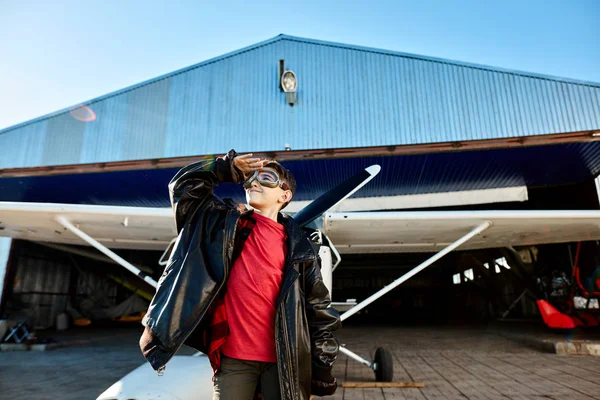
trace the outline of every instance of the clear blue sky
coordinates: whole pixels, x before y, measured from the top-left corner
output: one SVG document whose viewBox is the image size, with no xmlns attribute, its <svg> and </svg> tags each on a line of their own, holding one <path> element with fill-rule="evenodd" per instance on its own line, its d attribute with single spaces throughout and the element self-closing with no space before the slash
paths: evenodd
<svg viewBox="0 0 600 400">
<path fill-rule="evenodd" d="M 374 47 L 595 82 L 600 82 L 600 0 L 463 0 L 459 1 L 425 0 L 366 1 L 308 0 L 289 2 L 243 1 L 162 1 L 92 0 L 88 1 L 0 0 L 0 129 L 50 113 L 134 84 L 273 37 L 281 33 L 308 38 Z"/>
</svg>

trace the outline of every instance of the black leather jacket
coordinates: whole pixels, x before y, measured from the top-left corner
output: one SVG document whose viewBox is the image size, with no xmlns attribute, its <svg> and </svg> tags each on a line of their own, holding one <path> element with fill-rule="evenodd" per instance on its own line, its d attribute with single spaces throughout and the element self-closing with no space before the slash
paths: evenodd
<svg viewBox="0 0 600 400">
<path fill-rule="evenodd" d="M 232 149 L 226 157 L 195 163 L 182 168 L 170 182 L 169 189 L 177 226 L 178 238 L 168 264 L 158 282 L 157 290 L 146 315 L 146 327 L 139 342 L 142 352 L 154 369 L 161 371 L 183 343 L 207 353 L 201 334 L 210 321 L 209 306 L 224 287 L 233 263 L 234 243 L 238 221 L 242 214 L 232 203 L 226 204 L 213 195 L 213 187 L 222 182 L 242 183 L 243 176 L 233 165 L 232 160 L 237 154 Z M 330 306 L 330 296 L 321 276 L 319 259 L 305 232 L 293 219 L 280 213 L 279 221 L 285 225 L 288 238 L 288 250 L 275 320 L 275 341 L 282 399 L 309 399 L 311 393 L 317 393 L 333 381 L 331 370 L 340 346 L 331 332 L 341 325 L 338 312 Z"/>
</svg>

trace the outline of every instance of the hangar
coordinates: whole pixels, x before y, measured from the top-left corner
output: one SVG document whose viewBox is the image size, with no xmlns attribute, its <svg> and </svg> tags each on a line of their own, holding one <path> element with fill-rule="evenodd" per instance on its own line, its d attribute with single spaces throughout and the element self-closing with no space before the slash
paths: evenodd
<svg viewBox="0 0 600 400">
<path fill-rule="evenodd" d="M 349 176 L 375 163 L 382 167 L 380 175 L 333 211 L 352 212 L 503 210 L 595 210 L 600 207 L 594 180 L 600 172 L 600 84 L 370 48 L 281 35 L 268 40 L 0 131 L 0 202 L 7 204 L 59 204 L 163 209 L 169 206 L 167 183 L 179 168 L 195 160 L 221 155 L 232 149 L 278 159 L 297 176 L 298 192 L 287 212 L 295 212 Z M 581 249 L 581 263 L 594 270 L 595 235 L 582 248 L 575 243 L 454 252 L 382 298 L 354 319 L 371 323 L 383 316 L 394 323 L 471 321 L 498 318 L 510 310 L 511 317 L 540 318 L 532 296 L 523 294 L 533 280 L 552 280 L 563 266 L 571 268 Z M 37 330 L 55 326 L 57 317 L 66 312 L 103 319 L 129 315 L 144 308 L 152 288 L 72 235 L 59 244 L 28 240 L 34 229 L 25 223 L 16 228 L 0 221 L 0 251 L 1 313 L 9 318 L 23 315 Z M 333 277 L 333 300 L 363 299 L 430 255 L 431 248 L 345 246 L 339 242 L 342 260 Z M 155 280 L 162 272 L 158 261 L 170 241 L 132 238 L 105 244 Z M 233 185 L 221 185 L 216 194 L 243 201 L 243 190 Z"/>
</svg>

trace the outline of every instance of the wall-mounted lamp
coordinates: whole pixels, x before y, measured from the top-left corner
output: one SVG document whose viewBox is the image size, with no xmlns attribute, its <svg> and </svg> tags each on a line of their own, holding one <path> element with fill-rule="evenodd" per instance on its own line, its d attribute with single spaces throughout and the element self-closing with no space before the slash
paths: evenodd
<svg viewBox="0 0 600 400">
<path fill-rule="evenodd" d="M 290 70 L 285 69 L 285 60 L 279 60 L 279 85 L 281 90 L 285 92 L 286 100 L 292 107 L 296 102 L 297 83 L 297 78 L 294 72 Z"/>
</svg>

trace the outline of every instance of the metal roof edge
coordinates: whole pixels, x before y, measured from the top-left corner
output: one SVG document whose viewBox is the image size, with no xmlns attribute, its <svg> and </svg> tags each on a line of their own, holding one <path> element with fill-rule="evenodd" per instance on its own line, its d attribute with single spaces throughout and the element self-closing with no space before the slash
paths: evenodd
<svg viewBox="0 0 600 400">
<path fill-rule="evenodd" d="M 84 105 L 89 106 L 95 103 L 159 81 L 198 68 L 250 51 L 284 40 L 339 48 L 380 54 L 454 65 L 465 67 L 528 77 L 600 88 L 600 83 L 586 81 L 541 74 L 471 63 L 401 52 L 348 44 L 298 37 L 284 34 L 280 34 L 272 38 L 224 54 L 159 76 L 89 100 L 80 102 L 75 105 L 26 121 L 1 129 L 0 135 L 19 128 L 64 114 L 76 108 Z"/>
<path fill-rule="evenodd" d="M 0 135 L 19 128 L 64 114 L 74 109 L 84 105 L 89 106 L 97 102 L 102 101 L 159 81 L 198 68 L 250 51 L 257 49 L 281 40 L 286 36 L 281 34 L 270 39 L 232 51 L 186 67 L 134 84 L 122 89 L 102 95 L 86 101 L 80 102 L 75 105 L 64 108 L 60 110 L 56 111 L 1 129 L 0 130 Z"/>
<path fill-rule="evenodd" d="M 600 82 L 595 82 L 555 76 L 505 68 L 499 67 L 495 67 L 483 64 L 471 63 L 410 53 L 382 49 L 363 46 L 355 45 L 298 37 L 282 34 L 277 37 L 281 39 L 320 45 L 354 50 L 408 58 L 454 65 L 477 69 L 506 73 L 523 76 L 556 81 L 596 87 L 600 88 Z"/>
<path fill-rule="evenodd" d="M 530 136 L 462 141 L 425 143 L 406 145 L 389 145 L 362 147 L 310 149 L 296 150 L 254 150 L 253 155 L 262 158 L 276 159 L 281 162 L 302 161 L 363 157 L 396 156 L 406 156 L 420 154 L 430 154 L 442 152 L 473 151 L 516 148 L 592 142 L 600 141 L 600 129 L 590 131 L 568 132 L 552 134 L 543 134 Z M 215 156 L 204 154 L 174 157 L 86 163 L 13 168 L 0 168 L 0 180 L 4 178 L 18 178 L 22 177 L 122 171 L 179 168 L 202 159 L 211 159 Z"/>
</svg>

